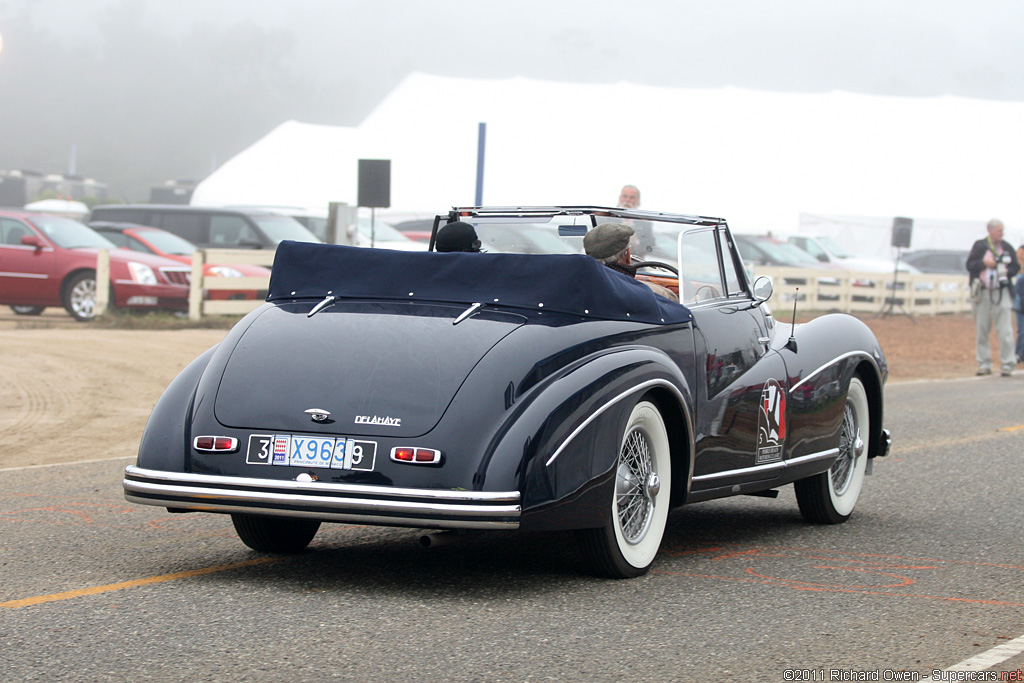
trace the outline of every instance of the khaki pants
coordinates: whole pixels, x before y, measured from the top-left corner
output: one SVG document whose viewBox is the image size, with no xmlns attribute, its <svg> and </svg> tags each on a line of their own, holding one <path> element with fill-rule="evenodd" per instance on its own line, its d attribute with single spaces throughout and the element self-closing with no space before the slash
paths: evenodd
<svg viewBox="0 0 1024 683">
<path fill-rule="evenodd" d="M 972 304 L 976 330 L 976 359 L 979 371 L 992 370 L 991 350 L 989 337 L 991 329 L 995 327 L 999 348 L 1001 372 L 1011 372 L 1016 366 L 1016 360 L 1012 320 L 1012 293 L 1010 289 L 991 290 L 982 288 L 977 299 Z"/>
</svg>

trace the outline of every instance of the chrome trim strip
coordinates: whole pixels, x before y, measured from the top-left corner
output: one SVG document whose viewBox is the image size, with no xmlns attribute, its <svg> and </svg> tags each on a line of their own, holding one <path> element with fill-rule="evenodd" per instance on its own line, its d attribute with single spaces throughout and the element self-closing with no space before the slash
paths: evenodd
<svg viewBox="0 0 1024 683">
<path fill-rule="evenodd" d="M 7 277 L 18 277 L 28 279 L 49 279 L 49 276 L 45 274 L 25 273 L 13 272 L 0 272 L 0 276 Z"/>
<path fill-rule="evenodd" d="M 482 308 L 484 304 L 480 302 L 472 303 L 470 307 L 453 320 L 453 326 L 458 324 L 469 317 Z"/>
<path fill-rule="evenodd" d="M 326 508 L 343 510 L 347 512 L 360 511 L 388 513 L 433 513 L 440 516 L 455 517 L 519 517 L 520 505 L 480 505 L 425 503 L 372 499 L 318 496 L 269 492 L 149 483 L 124 479 L 123 484 L 126 494 L 146 494 L 167 496 L 172 501 L 176 497 L 188 497 L 187 501 L 171 502 L 168 506 L 185 505 L 194 502 L 201 505 L 207 502 L 224 504 L 230 501 L 255 504 L 288 505 L 305 508 Z"/>
<path fill-rule="evenodd" d="M 716 479 L 760 472 L 766 472 L 778 469 L 785 469 L 797 465 L 818 460 L 823 460 L 837 456 L 839 452 L 838 448 L 828 449 L 828 450 L 796 458 L 769 463 L 748 468 L 743 468 L 692 477 L 693 481 L 710 481 Z"/>
<path fill-rule="evenodd" d="M 293 480 L 280 480 L 185 473 L 177 473 L 146 469 L 130 465 L 125 468 L 125 477 L 137 477 L 159 482 L 172 482 L 176 484 L 210 485 L 229 486 L 233 488 L 248 487 L 289 491 L 318 491 L 326 493 L 376 495 L 385 498 L 418 498 L 440 501 L 486 503 L 513 502 L 518 503 L 520 496 L 519 491 L 499 492 L 483 492 L 448 490 L 397 488 L 366 485 L 329 483 L 325 482 L 300 482 Z"/>
<path fill-rule="evenodd" d="M 333 512 L 273 509 L 261 507 L 238 505 L 227 505 L 212 503 L 191 503 L 184 505 L 179 501 L 148 498 L 137 498 L 126 493 L 124 498 L 129 502 L 201 512 L 228 513 L 245 513 L 295 518 L 317 519 L 324 521 L 393 526 L 404 526 L 414 528 L 488 529 L 516 529 L 519 525 L 518 520 L 458 520 L 426 517 L 402 517 L 383 515 L 362 515 Z"/>
<path fill-rule="evenodd" d="M 593 413 L 576 428 L 569 435 L 555 451 L 544 466 L 550 466 L 565 448 L 571 443 L 573 439 L 604 412 L 623 399 L 649 387 L 657 385 L 667 386 L 674 392 L 681 403 L 685 403 L 683 396 L 676 386 L 664 379 L 654 379 L 642 383 L 616 396 Z"/>
<path fill-rule="evenodd" d="M 790 388 L 789 392 L 792 393 L 799 387 L 829 367 L 847 358 L 857 356 L 863 356 L 875 363 L 875 358 L 870 354 L 863 351 L 852 351 L 840 355 L 811 372 Z"/>
</svg>

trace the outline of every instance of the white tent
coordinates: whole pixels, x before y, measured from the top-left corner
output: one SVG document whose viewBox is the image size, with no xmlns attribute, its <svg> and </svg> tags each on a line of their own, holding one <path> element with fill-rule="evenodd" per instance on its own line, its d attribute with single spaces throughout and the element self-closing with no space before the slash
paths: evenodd
<svg viewBox="0 0 1024 683">
<path fill-rule="evenodd" d="M 53 199 L 45 199 L 29 203 L 24 206 L 25 210 L 42 212 L 60 215 L 80 220 L 85 218 L 89 213 L 89 207 L 85 203 L 73 200 Z"/>
<path fill-rule="evenodd" d="M 478 122 L 487 122 L 484 203 L 493 205 L 564 204 L 613 205 L 623 184 L 636 184 L 642 191 L 643 208 L 726 217 L 738 232 L 797 232 L 800 213 L 857 216 L 904 216 L 968 221 L 981 227 L 989 217 L 1000 216 L 1011 230 L 1024 224 L 1024 207 L 1017 198 L 1024 176 L 1019 159 L 1024 158 L 1024 104 L 952 98 L 894 98 L 844 93 L 804 94 L 758 92 L 728 88 L 709 90 L 659 88 L 622 83 L 599 85 L 555 83 L 521 79 L 493 80 L 456 79 L 415 74 L 404 80 L 357 129 L 286 122 L 199 183 L 192 197 L 193 204 L 263 204 L 325 207 L 329 201 L 357 202 L 357 159 L 392 159 L 391 200 L 395 211 L 437 212 L 453 205 L 474 203 Z"/>
</svg>

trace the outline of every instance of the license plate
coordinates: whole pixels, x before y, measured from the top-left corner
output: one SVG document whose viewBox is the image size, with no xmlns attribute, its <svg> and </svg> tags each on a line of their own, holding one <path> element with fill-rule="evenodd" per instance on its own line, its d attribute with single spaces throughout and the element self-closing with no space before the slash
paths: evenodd
<svg viewBox="0 0 1024 683">
<path fill-rule="evenodd" d="M 249 437 L 246 462 L 251 464 L 372 471 L 374 467 L 377 443 L 372 441 L 357 440 L 344 437 L 327 437 L 281 434 L 253 434 Z"/>
</svg>

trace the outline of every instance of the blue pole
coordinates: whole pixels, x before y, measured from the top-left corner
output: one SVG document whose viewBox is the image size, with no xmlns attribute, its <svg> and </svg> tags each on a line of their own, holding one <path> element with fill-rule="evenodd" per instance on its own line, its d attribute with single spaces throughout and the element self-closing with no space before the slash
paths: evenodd
<svg viewBox="0 0 1024 683">
<path fill-rule="evenodd" d="M 478 124 L 478 144 L 475 205 L 478 206 L 483 206 L 483 189 L 484 167 L 485 152 L 486 132 L 486 123 L 482 122 Z"/>
</svg>

